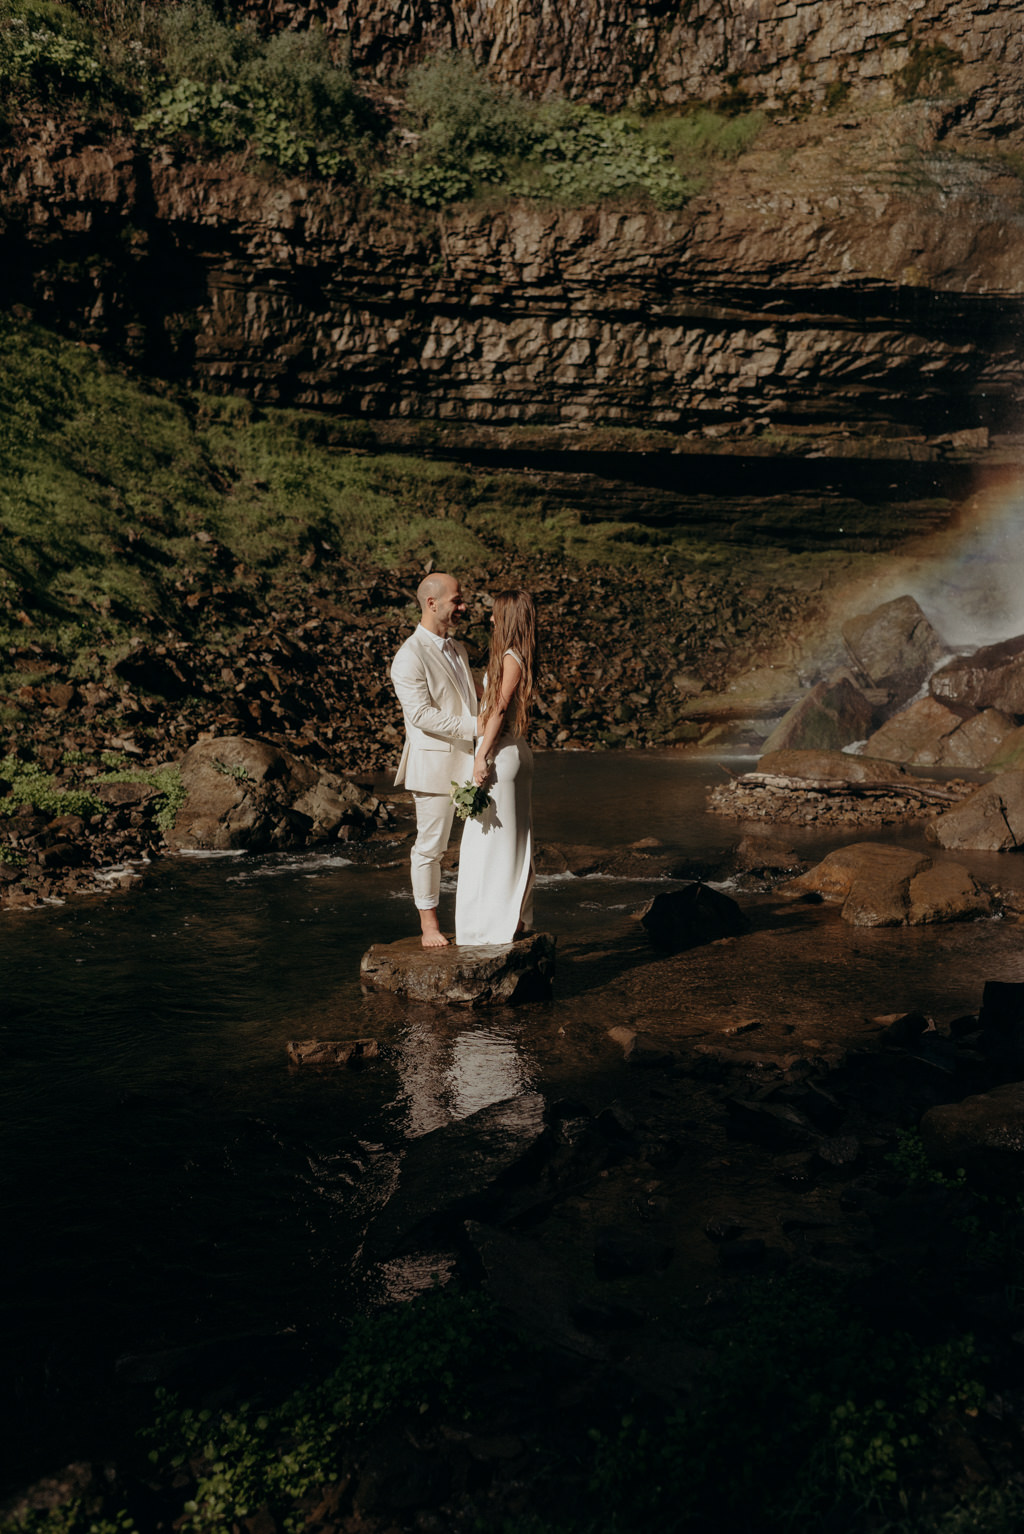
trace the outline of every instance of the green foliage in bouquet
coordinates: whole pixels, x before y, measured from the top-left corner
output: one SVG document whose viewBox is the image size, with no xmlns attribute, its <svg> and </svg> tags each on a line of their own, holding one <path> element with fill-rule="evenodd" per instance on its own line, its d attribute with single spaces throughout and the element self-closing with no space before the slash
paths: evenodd
<svg viewBox="0 0 1024 1534">
<path fill-rule="evenodd" d="M 456 815 L 462 820 L 479 817 L 492 803 L 491 795 L 485 787 L 475 785 L 471 779 L 460 786 L 452 779 L 450 798 L 455 807 Z"/>
</svg>

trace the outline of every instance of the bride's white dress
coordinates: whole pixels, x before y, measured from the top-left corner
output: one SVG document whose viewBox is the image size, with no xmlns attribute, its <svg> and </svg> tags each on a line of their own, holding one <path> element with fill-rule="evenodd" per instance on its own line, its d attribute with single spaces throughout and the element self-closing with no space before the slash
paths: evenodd
<svg viewBox="0 0 1024 1534">
<path fill-rule="evenodd" d="M 462 836 L 456 894 L 455 939 L 458 945 L 508 944 L 520 923 L 528 927 L 532 924 L 533 861 L 532 822 L 533 754 L 524 736 L 504 735 L 495 744 L 493 773 L 487 784 L 493 803 L 480 817 L 467 819 Z"/>
</svg>

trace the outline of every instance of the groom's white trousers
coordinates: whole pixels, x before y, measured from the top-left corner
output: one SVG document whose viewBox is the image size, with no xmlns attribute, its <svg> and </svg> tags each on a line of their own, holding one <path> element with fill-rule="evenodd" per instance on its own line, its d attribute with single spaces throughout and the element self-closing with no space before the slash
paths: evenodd
<svg viewBox="0 0 1024 1534">
<path fill-rule="evenodd" d="M 416 909 L 432 909 L 438 906 L 440 887 L 441 860 L 448 845 L 454 818 L 455 808 L 448 794 L 413 792 L 416 817 L 417 835 L 410 855 L 411 881 Z"/>
</svg>

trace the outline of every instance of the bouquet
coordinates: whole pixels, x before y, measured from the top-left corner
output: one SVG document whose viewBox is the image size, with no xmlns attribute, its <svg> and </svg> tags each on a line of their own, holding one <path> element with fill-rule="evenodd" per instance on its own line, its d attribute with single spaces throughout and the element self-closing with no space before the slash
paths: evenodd
<svg viewBox="0 0 1024 1534">
<path fill-rule="evenodd" d="M 455 807 L 456 815 L 462 820 L 479 817 L 492 803 L 491 795 L 485 787 L 476 785 L 471 779 L 459 786 L 455 780 L 451 780 L 450 798 Z"/>
</svg>

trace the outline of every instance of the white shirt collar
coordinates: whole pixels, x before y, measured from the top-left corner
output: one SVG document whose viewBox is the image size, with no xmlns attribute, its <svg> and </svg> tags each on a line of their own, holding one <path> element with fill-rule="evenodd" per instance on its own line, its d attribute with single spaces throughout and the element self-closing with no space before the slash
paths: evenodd
<svg viewBox="0 0 1024 1534">
<path fill-rule="evenodd" d="M 430 630 L 421 623 L 418 626 L 418 632 L 422 635 L 427 637 L 439 650 L 443 652 L 446 641 L 446 639 Z"/>
</svg>

